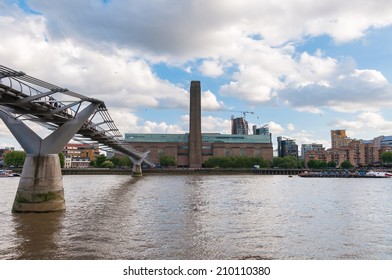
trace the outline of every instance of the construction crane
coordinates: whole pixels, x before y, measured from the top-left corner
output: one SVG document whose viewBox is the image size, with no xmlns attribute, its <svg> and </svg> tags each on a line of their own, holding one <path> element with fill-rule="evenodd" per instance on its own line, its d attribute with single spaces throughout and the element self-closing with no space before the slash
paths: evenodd
<svg viewBox="0 0 392 280">
<path fill-rule="evenodd" d="M 244 118 L 246 118 L 246 114 L 254 114 L 254 112 L 248 111 L 241 111 L 244 116 Z"/>
<path fill-rule="evenodd" d="M 254 114 L 254 112 L 248 111 L 242 111 L 228 110 L 230 112 L 239 112 L 243 114 L 244 118 L 246 118 L 246 114 Z"/>
</svg>

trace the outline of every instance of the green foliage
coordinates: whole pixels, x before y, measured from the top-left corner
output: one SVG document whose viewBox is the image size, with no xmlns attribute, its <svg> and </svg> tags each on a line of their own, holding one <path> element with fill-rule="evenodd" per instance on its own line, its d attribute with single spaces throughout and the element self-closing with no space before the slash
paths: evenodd
<svg viewBox="0 0 392 280">
<path fill-rule="evenodd" d="M 255 165 L 259 165 L 262 168 L 269 168 L 271 164 L 268 160 L 264 160 L 263 158 L 259 157 L 245 157 L 241 156 L 239 157 L 211 157 L 206 161 L 203 163 L 204 167 L 209 168 L 251 168 Z"/>
<path fill-rule="evenodd" d="M 176 162 L 175 158 L 171 156 L 163 155 L 159 158 L 160 165 L 163 167 L 171 166 L 175 166 L 177 165 Z"/>
<path fill-rule="evenodd" d="M 341 168 L 348 169 L 352 168 L 354 166 L 349 162 L 351 161 L 346 160 L 342 162 L 340 166 Z"/>
<path fill-rule="evenodd" d="M 26 155 L 27 154 L 23 151 L 10 151 L 12 152 L 8 152 L 4 157 L 4 162 L 6 166 L 22 167 L 24 163 Z"/>
<path fill-rule="evenodd" d="M 100 166 L 100 167 L 105 168 L 113 168 L 115 166 L 112 161 L 108 160 L 104 161 Z"/>
<path fill-rule="evenodd" d="M 120 159 L 117 157 L 113 157 L 108 160 L 112 162 L 114 166 L 120 166 L 119 161 L 120 163 Z"/>
<path fill-rule="evenodd" d="M 65 162 L 65 158 L 63 153 L 60 153 L 58 154 L 61 168 L 64 168 Z"/>
<path fill-rule="evenodd" d="M 127 156 L 123 156 L 125 157 L 121 157 L 119 162 L 119 166 L 132 166 L 132 162 L 130 158 Z"/>
<path fill-rule="evenodd" d="M 15 199 L 16 202 L 21 203 L 29 203 L 29 200 L 17 193 Z"/>
<path fill-rule="evenodd" d="M 292 168 L 302 168 L 304 165 L 303 160 L 297 158 L 292 156 L 287 156 L 289 157 L 278 157 L 274 158 L 273 163 L 273 167 L 282 168 L 287 168 L 285 169 Z"/>
<path fill-rule="evenodd" d="M 95 167 L 103 167 L 102 165 L 107 159 L 105 155 L 104 154 L 100 154 L 102 155 L 97 156 L 95 162 Z"/>
<path fill-rule="evenodd" d="M 385 164 L 392 164 L 392 152 L 390 152 L 386 151 L 388 152 L 383 152 L 381 156 L 381 161 Z"/>
<path fill-rule="evenodd" d="M 44 202 L 56 200 L 62 200 L 63 198 L 63 197 L 52 192 L 49 192 L 45 193 L 35 194 L 32 198 L 28 199 L 19 194 L 16 194 L 15 201 L 19 203 L 27 203 L 40 202 Z"/>
<path fill-rule="evenodd" d="M 44 202 L 54 200 L 61 200 L 62 198 L 61 196 L 57 195 L 56 194 L 52 192 L 50 192 L 46 193 L 37 194 L 34 196 L 34 200 L 38 202 Z"/>
</svg>

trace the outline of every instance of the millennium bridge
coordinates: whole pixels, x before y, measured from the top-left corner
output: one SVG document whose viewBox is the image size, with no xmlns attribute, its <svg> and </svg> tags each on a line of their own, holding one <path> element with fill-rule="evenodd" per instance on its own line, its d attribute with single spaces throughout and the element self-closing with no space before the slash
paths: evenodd
<svg viewBox="0 0 392 280">
<path fill-rule="evenodd" d="M 58 154 L 62 151 L 64 146 L 72 139 L 85 143 L 97 143 L 102 151 L 116 151 L 129 157 L 133 163 L 132 176 L 141 176 L 143 163 L 154 167 L 154 164 L 148 160 L 148 152 L 142 153 L 135 150 L 126 142 L 109 113 L 104 101 L 89 97 L 80 94 L 38 79 L 21 72 L 0 65 L 0 117 L 27 154 L 14 202 L 12 212 L 46 212 L 64 210 L 65 204 L 61 170 Z M 47 128 L 50 134 L 43 139 L 31 128 L 35 123 Z"/>
</svg>

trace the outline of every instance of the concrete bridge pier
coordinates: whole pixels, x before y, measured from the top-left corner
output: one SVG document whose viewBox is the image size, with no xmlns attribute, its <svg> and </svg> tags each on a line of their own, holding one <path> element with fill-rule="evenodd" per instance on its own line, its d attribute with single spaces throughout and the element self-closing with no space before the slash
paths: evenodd
<svg viewBox="0 0 392 280">
<path fill-rule="evenodd" d="M 133 164 L 132 173 L 132 177 L 142 177 L 142 164 L 144 160 L 145 160 L 149 153 L 150 152 L 145 152 L 140 159 L 136 160 L 131 157 L 130 158 Z"/>
<path fill-rule="evenodd" d="M 99 107 L 100 103 L 91 103 L 77 114 L 77 115 L 60 126 L 48 136 L 44 140 L 39 136 L 23 122 L 17 118 L 0 109 L 0 117 L 23 148 L 27 154 L 19 183 L 12 210 L 14 212 L 48 212 L 64 210 L 65 206 L 64 193 L 60 163 L 58 155 L 66 145 L 95 111 Z"/>
<path fill-rule="evenodd" d="M 134 164 L 132 170 L 132 177 L 142 177 L 142 169 L 141 164 Z"/>
<path fill-rule="evenodd" d="M 19 184 L 12 209 L 12 212 L 47 212 L 63 210 L 65 209 L 65 204 L 64 193 L 61 170 L 58 154 L 38 155 L 34 155 L 28 154 L 25 160 Z"/>
</svg>

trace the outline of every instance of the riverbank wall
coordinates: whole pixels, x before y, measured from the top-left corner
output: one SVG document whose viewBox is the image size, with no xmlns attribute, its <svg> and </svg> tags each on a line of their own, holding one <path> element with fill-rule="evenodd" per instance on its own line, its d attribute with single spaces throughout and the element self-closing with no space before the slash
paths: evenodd
<svg viewBox="0 0 392 280">
<path fill-rule="evenodd" d="M 277 168 L 269 169 L 244 169 L 226 168 L 222 169 L 214 168 L 211 169 L 207 168 L 194 169 L 186 168 L 183 169 L 179 168 L 169 168 L 167 169 L 143 169 L 143 175 L 194 175 L 198 174 L 203 175 L 230 175 L 243 174 L 266 175 L 297 175 L 305 170 L 301 169 L 275 169 Z M 73 168 L 71 169 L 62 169 L 62 174 L 65 175 L 131 175 L 132 171 L 131 169 L 119 169 L 97 168 L 83 168 L 77 169 Z"/>
</svg>

